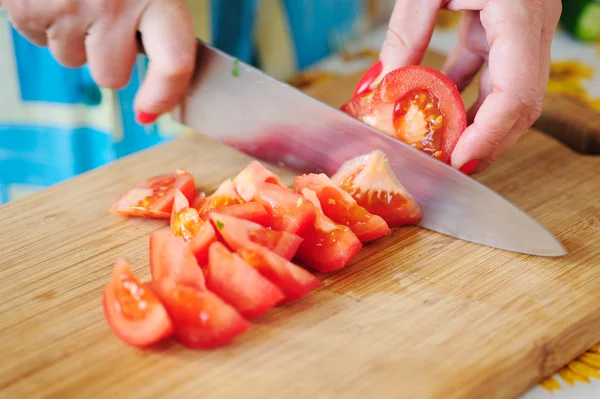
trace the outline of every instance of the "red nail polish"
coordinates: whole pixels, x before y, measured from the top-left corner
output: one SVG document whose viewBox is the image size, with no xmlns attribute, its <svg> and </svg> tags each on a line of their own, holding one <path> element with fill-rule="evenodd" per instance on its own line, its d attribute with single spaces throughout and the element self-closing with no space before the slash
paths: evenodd
<svg viewBox="0 0 600 399">
<path fill-rule="evenodd" d="M 479 160 L 473 160 L 466 162 L 459 170 L 463 173 L 469 175 L 472 173 L 477 166 L 479 162 Z"/>
<path fill-rule="evenodd" d="M 355 89 L 353 96 L 354 97 L 361 95 L 370 90 L 370 86 L 377 77 L 382 73 L 383 66 L 380 60 L 378 62 L 371 66 L 360 79 Z"/>
<path fill-rule="evenodd" d="M 150 124 L 156 121 L 159 115 L 157 114 L 148 113 L 141 111 L 139 111 L 136 116 L 137 121 L 141 124 Z"/>
</svg>

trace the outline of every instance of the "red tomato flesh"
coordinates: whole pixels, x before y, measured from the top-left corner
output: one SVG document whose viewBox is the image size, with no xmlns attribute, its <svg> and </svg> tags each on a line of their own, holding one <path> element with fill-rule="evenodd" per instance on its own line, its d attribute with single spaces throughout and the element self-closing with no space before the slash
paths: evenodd
<svg viewBox="0 0 600 399">
<path fill-rule="evenodd" d="M 247 243 L 252 242 L 263 246 L 287 260 L 291 260 L 295 255 L 303 240 L 301 237 L 286 231 L 277 231 L 268 229 L 258 224 L 245 220 L 213 211 L 211 214 L 211 219 L 218 232 L 232 249 L 237 250 L 243 248 Z"/>
<path fill-rule="evenodd" d="M 209 290 L 237 309 L 243 317 L 248 318 L 258 317 L 269 310 L 284 298 L 283 293 L 272 283 L 244 261 L 238 254 L 232 253 L 220 242 L 215 242 L 210 246 L 208 267 L 204 269 L 207 286 Z"/>
<path fill-rule="evenodd" d="M 286 297 L 282 302 L 288 302 L 300 299 L 321 285 L 321 281 L 306 270 L 288 261 L 284 258 L 270 251 L 261 245 L 249 242 L 246 246 L 237 251 L 246 262 L 279 288 Z"/>
<path fill-rule="evenodd" d="M 209 196 L 201 205 L 198 209 L 200 217 L 204 220 L 208 219 L 208 214 L 213 210 L 217 208 L 224 207 L 236 204 L 240 204 L 244 202 L 242 198 L 237 193 L 234 188 L 232 181 L 228 179 L 221 184 L 214 193 Z"/>
<path fill-rule="evenodd" d="M 179 284 L 185 284 L 198 287 L 200 289 L 206 289 L 204 277 L 192 250 L 189 244 L 177 237 L 170 231 L 161 230 L 151 233 L 149 243 L 150 261 L 149 259 L 151 273 L 153 280 L 159 281 L 164 280 L 171 280 Z"/>
<path fill-rule="evenodd" d="M 175 193 L 174 189 L 179 189 L 189 201 L 193 201 L 197 195 L 193 176 L 183 169 L 178 169 L 175 173 L 151 177 L 143 183 L 129 191 L 116 201 L 108 210 L 113 213 L 127 216 L 166 219 L 170 218 Z"/>
<path fill-rule="evenodd" d="M 103 310 L 109 325 L 114 333 L 125 343 L 138 347 L 147 347 L 173 334 L 173 326 L 165 308 L 155 293 L 147 286 L 143 284 L 134 276 L 125 260 L 119 259 L 115 264 L 110 282 L 104 290 L 103 301 Z"/>
<path fill-rule="evenodd" d="M 174 201 L 171 214 L 170 226 L 175 236 L 180 237 L 187 241 L 191 239 L 196 234 L 200 227 L 204 223 L 199 217 L 198 211 L 196 209 L 189 206 L 189 202 L 185 196 L 179 190 L 175 189 Z"/>
<path fill-rule="evenodd" d="M 297 193 L 301 193 L 304 187 L 314 191 L 318 198 L 323 213 L 334 222 L 341 225 L 348 226 L 362 243 L 374 240 L 390 233 L 391 231 L 386 222 L 379 216 L 372 214 L 362 207 L 358 205 L 352 196 L 338 187 L 324 174 L 310 174 L 295 177 L 295 189 Z"/>
<path fill-rule="evenodd" d="M 448 163 L 452 152 L 460 136 L 466 128 L 467 121 L 465 107 L 456 85 L 447 77 L 435 69 L 418 65 L 412 65 L 394 70 L 386 75 L 377 89 L 352 99 L 341 107 L 343 111 L 367 124 L 420 150 L 439 160 Z"/>
<path fill-rule="evenodd" d="M 270 218 L 264 206 L 256 202 L 247 202 L 245 203 L 237 204 L 215 208 L 213 211 L 218 213 L 232 216 L 259 224 L 263 226 L 268 226 L 270 223 Z"/>
<path fill-rule="evenodd" d="M 422 217 L 422 210 L 420 206 L 401 184 L 391 167 L 384 153 L 379 150 L 375 150 L 370 153 L 350 160 L 343 164 L 331 179 L 336 184 L 343 190 L 350 194 L 356 201 L 361 206 L 371 213 L 382 217 L 390 227 L 419 223 Z"/>
<path fill-rule="evenodd" d="M 196 233 L 192 238 L 189 243 L 190 248 L 195 257 L 197 262 L 200 267 L 204 267 L 208 264 L 209 254 L 209 250 L 210 246 L 213 242 L 217 241 L 217 236 L 215 231 L 211 223 L 205 222 L 199 229 Z"/>
<path fill-rule="evenodd" d="M 193 286 L 177 284 L 167 279 L 153 284 L 174 326 L 174 335 L 185 346 L 192 349 L 210 349 L 225 345 L 246 331 L 251 325 L 249 321 L 245 319 L 233 308 L 213 293 L 207 290 L 201 290 Z"/>
<path fill-rule="evenodd" d="M 262 186 L 262 184 L 267 183 L 273 184 L 282 187 L 286 187 L 277 175 L 264 167 L 259 161 L 252 161 L 233 179 L 233 184 L 237 193 L 247 202 L 252 201 L 256 196 L 256 188 Z"/>
<path fill-rule="evenodd" d="M 341 269 L 361 250 L 362 246 L 360 241 L 348 226 L 337 224 L 323 214 L 320 203 L 314 191 L 304 188 L 302 191 L 302 195 L 315 206 L 316 216 L 313 227 L 304 233 L 304 240 L 298 251 L 296 258 L 304 265 L 322 272 L 329 272 Z"/>
</svg>

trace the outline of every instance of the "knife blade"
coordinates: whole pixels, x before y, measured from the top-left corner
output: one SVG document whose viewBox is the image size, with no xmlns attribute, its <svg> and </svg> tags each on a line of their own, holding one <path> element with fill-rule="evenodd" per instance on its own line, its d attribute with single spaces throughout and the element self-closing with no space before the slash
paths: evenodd
<svg viewBox="0 0 600 399">
<path fill-rule="evenodd" d="M 175 120 L 214 140 L 222 142 L 256 158 L 305 171 L 322 172 L 332 175 L 345 160 L 379 149 L 385 153 L 401 182 L 423 207 L 422 227 L 463 240 L 508 251 L 541 256 L 561 256 L 568 253 L 562 244 L 548 231 L 535 220 L 512 203 L 495 192 L 451 167 L 351 117 L 339 110 L 317 100 L 286 84 L 277 80 L 221 51 L 199 41 L 196 69 L 188 93 L 171 114 Z"/>
</svg>

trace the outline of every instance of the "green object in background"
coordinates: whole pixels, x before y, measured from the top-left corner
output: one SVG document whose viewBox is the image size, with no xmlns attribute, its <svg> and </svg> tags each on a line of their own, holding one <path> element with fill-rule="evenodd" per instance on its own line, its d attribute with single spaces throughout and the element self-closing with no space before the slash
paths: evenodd
<svg viewBox="0 0 600 399">
<path fill-rule="evenodd" d="M 561 26 L 572 35 L 579 40 L 588 42 L 600 39 L 600 1 L 596 0 L 562 0 L 563 9 L 560 20 Z"/>
</svg>

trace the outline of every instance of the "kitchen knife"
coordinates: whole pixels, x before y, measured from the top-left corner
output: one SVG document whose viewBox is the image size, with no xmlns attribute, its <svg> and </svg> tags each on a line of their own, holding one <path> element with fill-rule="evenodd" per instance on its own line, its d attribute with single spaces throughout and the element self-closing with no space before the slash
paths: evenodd
<svg viewBox="0 0 600 399">
<path fill-rule="evenodd" d="M 422 227 L 464 240 L 509 251 L 544 256 L 560 256 L 566 254 L 566 250 L 556 238 L 531 217 L 504 198 L 466 175 L 402 142 L 380 132 L 334 108 L 323 103 L 206 44 L 199 42 L 196 69 L 189 91 L 172 113 L 174 119 L 208 137 L 227 144 L 258 159 L 307 171 L 323 172 L 331 175 L 346 160 L 379 148 L 387 155 L 392 167 L 402 183 L 421 205 L 423 209 Z"/>
</svg>

